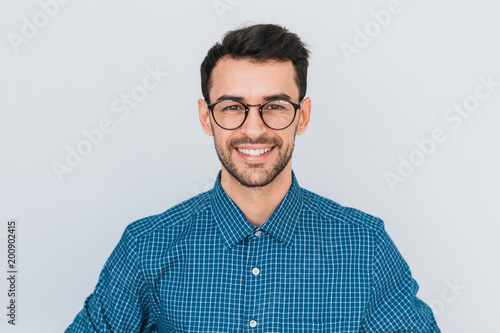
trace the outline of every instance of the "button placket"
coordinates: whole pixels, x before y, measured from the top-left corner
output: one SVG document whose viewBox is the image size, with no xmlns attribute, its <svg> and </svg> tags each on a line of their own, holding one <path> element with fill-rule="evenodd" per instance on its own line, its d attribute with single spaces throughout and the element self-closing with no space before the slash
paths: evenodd
<svg viewBox="0 0 500 333">
<path fill-rule="evenodd" d="M 260 229 L 253 232 L 253 237 L 248 237 L 248 248 L 246 262 L 247 275 L 245 291 L 245 303 L 246 303 L 244 316 L 247 321 L 246 323 L 247 327 L 250 331 L 254 331 L 258 328 L 259 331 L 264 328 L 261 326 L 262 316 L 266 312 L 264 299 L 262 293 L 264 291 L 262 286 L 263 284 L 262 276 L 263 272 L 259 259 L 263 253 L 262 247 L 265 246 L 266 238 L 262 237 L 263 233 Z"/>
</svg>

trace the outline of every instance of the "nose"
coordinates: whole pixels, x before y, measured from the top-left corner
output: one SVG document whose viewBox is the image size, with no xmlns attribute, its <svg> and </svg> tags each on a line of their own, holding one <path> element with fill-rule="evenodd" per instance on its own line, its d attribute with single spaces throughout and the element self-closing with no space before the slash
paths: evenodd
<svg viewBox="0 0 500 333">
<path fill-rule="evenodd" d="M 241 132 L 251 137 L 258 137 L 267 132 L 267 127 L 264 123 L 261 117 L 259 110 L 259 106 L 253 106 L 248 105 L 249 111 L 246 119 L 243 124 L 240 128 Z"/>
</svg>

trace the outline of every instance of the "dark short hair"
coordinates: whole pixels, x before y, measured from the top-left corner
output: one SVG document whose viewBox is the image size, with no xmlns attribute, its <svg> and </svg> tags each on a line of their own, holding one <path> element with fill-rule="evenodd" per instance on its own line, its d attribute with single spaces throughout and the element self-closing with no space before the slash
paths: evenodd
<svg viewBox="0 0 500 333">
<path fill-rule="evenodd" d="M 253 62 L 262 63 L 271 60 L 283 62 L 291 60 L 295 69 L 295 81 L 299 89 L 299 102 L 305 97 L 307 85 L 307 73 L 309 53 L 305 45 L 296 34 L 289 32 L 286 28 L 272 24 L 258 24 L 227 32 L 224 36 L 221 43 L 217 43 L 210 49 L 201 65 L 201 81 L 202 93 L 207 103 L 210 103 L 209 96 L 209 92 L 212 86 L 212 81 L 211 74 L 218 60 L 224 56 L 228 56 L 234 59 L 247 59 Z"/>
</svg>

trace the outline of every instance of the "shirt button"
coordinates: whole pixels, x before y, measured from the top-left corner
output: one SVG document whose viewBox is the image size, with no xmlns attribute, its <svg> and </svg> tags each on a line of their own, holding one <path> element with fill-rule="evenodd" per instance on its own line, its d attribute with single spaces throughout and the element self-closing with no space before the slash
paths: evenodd
<svg viewBox="0 0 500 333">
<path fill-rule="evenodd" d="M 258 230 L 254 232 L 254 236 L 258 237 L 262 235 L 262 231 L 260 230 Z"/>
<path fill-rule="evenodd" d="M 261 271 L 257 268 L 253 268 L 252 271 L 253 275 L 258 275 L 260 272 Z"/>
<path fill-rule="evenodd" d="M 249 325 L 251 328 L 255 328 L 257 325 L 257 321 L 253 320 L 251 320 L 249 321 Z"/>
</svg>

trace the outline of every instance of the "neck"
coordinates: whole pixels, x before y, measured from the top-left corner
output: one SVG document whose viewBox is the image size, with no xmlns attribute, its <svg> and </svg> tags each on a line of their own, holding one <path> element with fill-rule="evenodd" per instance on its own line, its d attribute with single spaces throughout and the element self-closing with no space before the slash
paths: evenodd
<svg viewBox="0 0 500 333">
<path fill-rule="evenodd" d="M 287 193 L 292 183 L 292 176 L 291 163 L 289 163 L 275 179 L 268 185 L 260 187 L 249 187 L 245 186 L 240 183 L 222 167 L 221 178 L 221 186 L 234 203 L 239 207 L 249 222 L 253 225 L 258 227 L 265 223 L 276 209 Z"/>
</svg>

